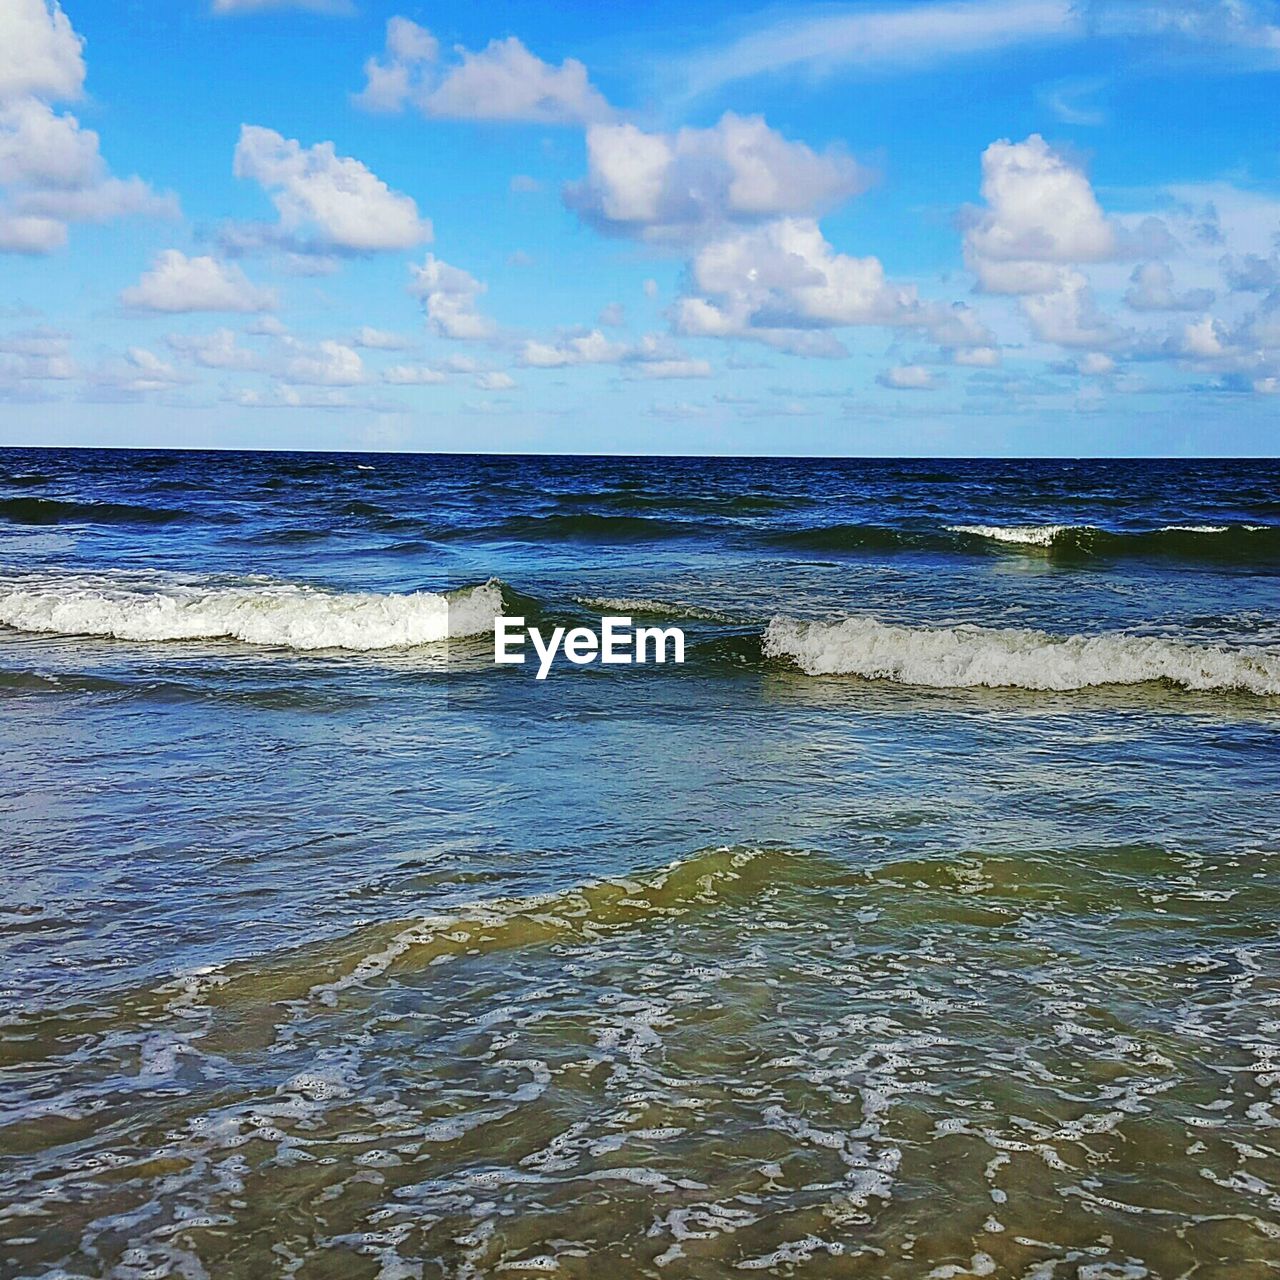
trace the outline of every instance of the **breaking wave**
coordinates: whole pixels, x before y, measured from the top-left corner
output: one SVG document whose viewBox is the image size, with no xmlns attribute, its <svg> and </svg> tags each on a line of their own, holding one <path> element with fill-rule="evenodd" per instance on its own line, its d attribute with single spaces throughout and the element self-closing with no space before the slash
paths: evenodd
<svg viewBox="0 0 1280 1280">
<path fill-rule="evenodd" d="M 446 594 L 427 592 L 391 594 L 328 591 L 306 585 L 263 579 L 230 586 L 171 581 L 140 582 L 131 577 L 89 575 L 70 577 L 31 577 L 0 582 L 0 624 L 22 631 L 150 642 L 232 639 L 249 644 L 307 650 L 372 651 L 426 645 L 492 631 L 494 616 L 503 612 L 502 584 L 495 580 Z"/>
<path fill-rule="evenodd" d="M 1021 548 L 1039 548 L 1056 555 L 1099 556 L 1146 555 L 1173 558 L 1280 562 L 1280 526 L 1247 524 L 1172 524 L 1146 530 L 1116 531 L 1089 525 L 1052 524 L 1034 525 L 964 525 L 948 525 L 949 532 L 963 538 Z"/>
<path fill-rule="evenodd" d="M 1033 629 L 994 629 L 970 626 L 928 628 L 889 624 L 862 616 L 831 623 L 799 621 L 778 616 L 770 622 L 764 637 L 764 656 L 791 662 L 807 675 L 845 675 L 934 688 L 1008 687 L 1042 691 L 1067 691 L 1102 686 L 1161 682 L 1192 690 L 1238 691 L 1260 696 L 1280 696 L 1280 653 L 1272 649 L 1245 649 L 1183 643 L 1162 638 L 1121 633 L 1057 636 Z"/>
<path fill-rule="evenodd" d="M 1008 544 L 1050 547 L 1061 536 L 1068 533 L 1090 533 L 1096 531 L 1088 526 L 1079 527 L 1056 524 L 1035 526 L 1003 526 L 965 525 L 947 526 L 951 532 L 969 535 Z"/>
</svg>

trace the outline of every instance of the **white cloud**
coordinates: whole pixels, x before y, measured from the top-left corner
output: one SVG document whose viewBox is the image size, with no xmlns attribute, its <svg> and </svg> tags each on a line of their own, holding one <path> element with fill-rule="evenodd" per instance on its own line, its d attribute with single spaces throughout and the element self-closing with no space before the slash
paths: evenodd
<svg viewBox="0 0 1280 1280">
<path fill-rule="evenodd" d="M 397 351 L 409 349 L 416 345 L 413 339 L 404 335 L 378 329 L 367 325 L 361 327 L 352 338 L 352 345 L 373 350 Z"/>
<path fill-rule="evenodd" d="M 276 316 L 268 314 L 261 314 L 245 325 L 245 333 L 260 336 L 281 337 L 288 332 L 287 326 Z"/>
<path fill-rule="evenodd" d="M 489 391 L 500 391 L 513 389 L 517 385 L 515 381 L 509 374 L 499 371 L 490 371 L 476 375 L 475 384 L 478 389 Z"/>
<path fill-rule="evenodd" d="M 610 302 L 601 309 L 598 318 L 598 323 L 605 327 L 617 328 L 626 325 L 626 314 L 624 305 L 619 302 Z"/>
<path fill-rule="evenodd" d="M 272 309 L 276 303 L 274 294 L 251 283 L 237 265 L 220 262 L 209 256 L 189 258 L 178 250 L 168 250 L 160 253 L 136 285 L 125 289 L 120 295 L 122 304 L 133 309 L 173 313 L 204 311 L 252 312 Z"/>
<path fill-rule="evenodd" d="M 835 252 L 812 219 L 784 219 L 737 233 L 703 246 L 691 262 L 690 275 L 696 293 L 677 302 L 676 330 L 696 336 L 750 335 L 752 331 L 874 324 L 902 325 L 924 318 L 914 288 L 894 285 L 886 279 L 882 264 L 875 257 L 857 258 Z"/>
<path fill-rule="evenodd" d="M 1180 55 L 1199 56 L 1217 62 L 1234 62 L 1244 69 L 1274 67 L 1280 59 L 1280 25 L 1274 21 L 1275 3 L 1253 3 L 1249 0 L 1139 0 L 1093 0 L 1085 9 L 1092 31 L 1103 36 L 1135 36 L 1164 37 Z"/>
<path fill-rule="evenodd" d="M 1082 33 L 1083 27 L 1070 0 L 946 0 L 876 11 L 845 6 L 812 17 L 794 16 L 762 28 L 711 52 L 694 55 L 676 69 L 689 94 L 709 93 L 737 80 L 790 70 L 821 77 L 849 67 L 880 71 L 926 67 L 953 58 L 1035 42 L 1071 39 Z"/>
<path fill-rule="evenodd" d="M 710 377 L 713 372 L 712 366 L 704 359 L 677 359 L 655 360 L 637 363 L 634 367 L 638 376 L 647 379 L 663 380 L 701 378 Z"/>
<path fill-rule="evenodd" d="M 189 383 L 191 379 L 145 348 L 131 347 L 122 358 L 109 361 L 101 365 L 88 376 L 91 385 L 108 398 L 120 397 L 129 398 L 170 390 L 175 386 Z"/>
<path fill-rule="evenodd" d="M 425 365 L 400 364 L 391 366 L 383 371 L 383 381 L 389 384 L 409 386 L 416 385 L 438 385 L 447 381 L 447 375 L 442 371 Z"/>
<path fill-rule="evenodd" d="M 30 255 L 42 255 L 50 253 L 66 244 L 67 234 L 65 225 L 57 220 L 43 217 L 12 215 L 0 211 L 0 252 Z"/>
<path fill-rule="evenodd" d="M 385 53 L 365 61 L 366 87 L 354 99 L 357 105 L 373 111 L 396 112 L 412 105 L 425 116 L 464 119 L 522 121 L 549 124 L 579 124 L 606 119 L 612 114 L 606 100 L 590 82 L 585 66 L 573 57 L 556 66 L 537 58 L 515 36 L 493 41 L 481 51 L 454 48 L 452 62 L 441 62 L 438 41 L 426 29 L 403 17 L 393 17 L 388 23 Z"/>
<path fill-rule="evenodd" d="M 1087 99 L 1104 88 L 1107 81 L 1097 77 L 1071 78 L 1046 86 L 1041 95 L 1043 102 L 1058 120 L 1070 124 L 1097 127 L 1106 123 L 1106 113 L 1100 108 L 1089 103 Z"/>
<path fill-rule="evenodd" d="M 1214 359 L 1228 354 L 1229 344 L 1222 326 L 1213 318 L 1207 315 L 1198 321 L 1185 325 L 1182 332 L 1181 349 L 1183 354 L 1190 357 L 1204 359 Z"/>
<path fill-rule="evenodd" d="M 49 254 L 66 243 L 68 223 L 104 221 L 129 214 L 177 216 L 177 201 L 172 195 L 158 196 L 138 177 L 122 180 L 111 176 L 99 150 L 98 133 L 82 128 L 75 115 L 55 111 L 49 102 L 80 96 L 85 73 L 80 41 L 59 5 L 41 0 L 6 0 L 0 11 L 0 253 Z"/>
<path fill-rule="evenodd" d="M 975 347 L 955 349 L 951 354 L 952 361 L 957 365 L 980 368 L 990 368 L 998 366 L 1001 362 L 1001 354 L 998 348 L 991 346 L 979 346 Z"/>
<path fill-rule="evenodd" d="M 50 100 L 68 100 L 80 97 L 85 75 L 81 40 L 56 0 L 6 0 L 0 8 L 0 101 L 26 96 L 33 96 Z"/>
<path fill-rule="evenodd" d="M 788 140 L 758 117 L 743 117 L 727 112 L 716 125 L 706 129 L 685 128 L 671 134 L 647 133 L 632 124 L 598 124 L 587 133 L 588 171 L 586 177 L 566 190 L 566 201 L 587 221 L 603 230 L 649 240 L 683 240 L 703 236 L 735 223 L 747 223 L 788 214 L 812 214 L 834 205 L 868 185 L 869 174 L 838 147 L 818 154 L 803 143 Z"/>
<path fill-rule="evenodd" d="M 269 192 L 280 215 L 280 228 L 288 238 L 312 238 L 319 247 L 363 251 L 407 249 L 432 238 L 431 222 L 420 217 L 414 199 L 391 189 L 358 160 L 337 155 L 333 142 L 322 142 L 306 148 L 270 129 L 244 124 L 235 153 L 233 167 L 235 177 L 253 179 Z"/>
<path fill-rule="evenodd" d="M 785 218 L 721 237 L 700 247 L 688 268 L 689 292 L 677 300 L 671 312 L 674 330 L 691 337 L 749 338 L 789 354 L 813 358 L 841 358 L 849 352 L 828 329 L 872 325 L 918 331 L 949 351 L 993 347 L 995 337 L 970 305 L 959 303 L 950 306 L 920 299 L 915 286 L 898 284 L 887 278 L 880 260 L 873 256 L 858 258 L 835 251 L 812 218 Z"/>
<path fill-rule="evenodd" d="M 583 334 L 569 336 L 552 343 L 530 340 L 523 343 L 519 361 L 528 368 L 561 368 L 586 365 L 626 365 L 635 376 L 653 379 L 710 376 L 712 370 L 708 361 L 691 358 L 668 340 L 656 335 L 647 335 L 635 344 L 610 340 L 601 330 L 596 329 Z"/>
<path fill-rule="evenodd" d="M 94 131 L 82 129 L 75 115 L 55 112 L 47 103 L 24 96 L 0 105 L 0 249 L 31 254 L 47 254 L 66 243 L 68 223 L 104 221 L 125 215 L 177 216 L 177 202 L 173 196 L 159 196 L 138 177 L 122 180 L 111 176 L 99 152 L 99 137 Z"/>
<path fill-rule="evenodd" d="M 1034 134 L 1019 144 L 1004 140 L 992 143 L 983 154 L 981 193 L 988 207 L 972 216 L 965 238 L 966 257 L 986 290 L 1007 293 L 1044 292 L 1058 274 L 1045 265 L 1103 261 L 1116 255 L 1119 242 L 1116 226 L 1105 216 L 1084 173 L 1050 148 L 1041 136 Z"/>
<path fill-rule="evenodd" d="M 1044 341 L 1068 347 L 1103 347 L 1111 345 L 1120 336 L 1115 328 L 1099 311 L 1087 277 L 1075 270 L 1063 270 L 1056 291 L 1024 298 L 1021 306 L 1036 336 Z"/>
<path fill-rule="evenodd" d="M 0 106 L 0 185 L 7 187 L 51 188 L 65 190 L 85 187 L 100 180 L 104 167 L 99 151 L 98 134 L 81 129 L 74 115 L 56 113 L 48 104 L 31 97 L 22 97 Z"/>
<path fill-rule="evenodd" d="M 487 338 L 497 331 L 493 321 L 478 310 L 477 301 L 488 287 L 464 270 L 450 265 L 428 253 L 422 266 L 410 265 L 412 280 L 408 291 L 422 300 L 429 328 L 440 336 L 452 339 L 469 340 Z"/>
<path fill-rule="evenodd" d="M 77 376 L 78 370 L 70 354 L 70 337 L 66 333 L 41 327 L 0 336 L 0 385 L 9 387 L 28 381 L 65 381 Z"/>
<path fill-rule="evenodd" d="M 931 371 L 920 365 L 906 365 L 891 368 L 885 371 L 876 378 L 879 383 L 888 388 L 898 390 L 928 390 L 934 387 L 934 379 Z"/>
<path fill-rule="evenodd" d="M 1280 59 L 1280 26 L 1274 21 L 1275 3 L 1246 0 L 936 0 L 877 10 L 850 4 L 825 6 L 812 16 L 790 13 L 729 42 L 678 60 L 668 70 L 674 88 L 688 96 L 710 94 L 741 79 L 789 72 L 815 81 L 849 69 L 876 73 L 917 71 L 951 60 L 1032 45 L 1066 44 L 1095 36 L 1145 39 L 1183 63 L 1189 58 L 1247 69 L 1275 66 Z"/>
<path fill-rule="evenodd" d="M 248 408 L 291 408 L 313 410 L 342 410 L 360 408 L 375 409 L 379 406 L 367 404 L 341 389 L 306 389 L 291 385 L 275 385 L 266 389 L 243 388 L 233 393 L 229 398 L 233 404 Z"/>
<path fill-rule="evenodd" d="M 44 358 L 62 357 L 68 354 L 70 343 L 70 335 L 64 332 L 43 327 L 38 327 L 8 334 L 0 337 L 0 351 L 25 356 Z"/>
<path fill-rule="evenodd" d="M 211 333 L 194 335 L 172 333 L 165 338 L 170 348 L 202 367 L 231 370 L 250 370 L 262 367 L 264 361 L 258 353 L 238 345 L 236 335 L 231 329 L 221 328 Z"/>
<path fill-rule="evenodd" d="M 315 386 L 349 386 L 358 385 L 366 381 L 366 371 L 361 357 L 354 348 L 334 340 L 323 340 L 312 347 L 286 337 L 283 341 L 287 356 L 281 375 L 282 379 L 289 384 Z"/>
<path fill-rule="evenodd" d="M 1197 311 L 1206 309 L 1214 300 L 1214 291 L 1206 289 L 1192 289 L 1180 294 L 1175 291 L 1173 273 L 1166 262 L 1154 260 L 1136 266 L 1130 278 L 1130 288 L 1125 292 L 1124 300 L 1131 309 L 1138 311 Z"/>
<path fill-rule="evenodd" d="M 555 368 L 575 365 L 619 362 L 626 357 L 629 349 L 626 344 L 612 342 L 598 329 L 585 334 L 573 337 L 554 343 L 547 343 L 531 340 L 524 343 L 521 354 L 521 362 L 527 366 L 542 368 Z"/>
<path fill-rule="evenodd" d="M 1097 352 L 1091 352 L 1083 356 L 1079 362 L 1079 371 L 1086 376 L 1104 376 L 1113 373 L 1116 367 L 1114 359 L 1105 353 Z"/>
</svg>

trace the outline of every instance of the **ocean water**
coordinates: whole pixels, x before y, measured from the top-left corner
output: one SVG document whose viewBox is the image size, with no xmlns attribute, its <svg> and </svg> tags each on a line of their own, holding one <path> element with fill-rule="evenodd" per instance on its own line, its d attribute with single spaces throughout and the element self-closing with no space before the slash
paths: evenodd
<svg viewBox="0 0 1280 1280">
<path fill-rule="evenodd" d="M 583 1277 L 966 1277 L 1247 1280 L 1280 1272 L 1280 470 L 1276 462 L 821 461 L 414 457 L 11 450 L 0 453 L 0 1267 L 4 1277 Z M 495 668 L 489 631 L 498 610 L 545 625 L 590 625 L 609 612 L 686 628 L 684 666 Z"/>
</svg>

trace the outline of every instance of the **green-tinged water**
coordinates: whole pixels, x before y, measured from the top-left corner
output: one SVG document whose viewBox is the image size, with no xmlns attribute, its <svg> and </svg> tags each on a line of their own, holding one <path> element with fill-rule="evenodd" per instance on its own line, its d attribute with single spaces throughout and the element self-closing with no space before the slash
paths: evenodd
<svg viewBox="0 0 1280 1280">
<path fill-rule="evenodd" d="M 334 941 L 124 994 L 110 1010 L 33 1021 L 6 1045 L 7 1070 L 43 1082 L 49 1110 L 36 1128 L 4 1130 L 6 1146 L 40 1174 L 6 1223 L 11 1261 L 68 1256 L 84 1269 L 125 1276 L 460 1276 L 532 1272 L 587 1277 L 801 1270 L 807 1276 L 1264 1276 L 1280 1259 L 1280 965 L 1273 939 L 1280 894 L 1268 859 L 1180 855 L 1143 845 L 891 859 L 854 872 L 819 854 L 777 849 L 708 849 L 663 869 L 528 898 L 483 898 L 454 914 L 368 925 Z"/>
</svg>

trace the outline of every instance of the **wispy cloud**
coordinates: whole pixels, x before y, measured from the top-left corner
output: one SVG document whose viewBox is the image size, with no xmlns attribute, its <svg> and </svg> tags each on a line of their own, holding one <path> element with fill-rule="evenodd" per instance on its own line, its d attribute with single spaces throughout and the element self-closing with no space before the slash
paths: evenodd
<svg viewBox="0 0 1280 1280">
<path fill-rule="evenodd" d="M 687 59 L 679 69 L 689 97 L 710 93 L 734 81 L 771 73 L 794 72 L 819 77 L 844 69 L 878 71 L 920 68 L 952 58 L 1039 41 L 1070 39 L 1083 33 L 1083 24 L 1069 0 L 969 0 L 965 2 L 932 3 L 874 11 L 848 9 L 826 10 L 807 19 L 792 17 L 753 30 L 730 43 Z"/>
<path fill-rule="evenodd" d="M 1042 87 L 1039 92 L 1040 101 L 1058 120 L 1068 124 L 1082 126 L 1101 126 L 1107 122 L 1106 110 L 1090 99 L 1107 88 L 1107 81 L 1101 77 L 1061 79 Z"/>
<path fill-rule="evenodd" d="M 935 0 L 931 2 L 872 9 L 843 5 L 780 18 L 771 15 L 733 39 L 682 58 L 671 68 L 675 95 L 690 99 L 710 94 L 734 82 L 765 75 L 790 74 L 817 80 L 842 72 L 882 74 L 920 70 L 951 60 L 1025 46 L 1099 39 L 1119 43 L 1138 40 L 1159 50 L 1170 66 L 1207 63 L 1215 68 L 1248 70 L 1280 64 L 1280 25 L 1277 0 Z M 1080 100 L 1090 91 L 1083 82 L 1050 86 L 1048 106 L 1066 123 L 1099 124 L 1101 114 Z"/>
</svg>

